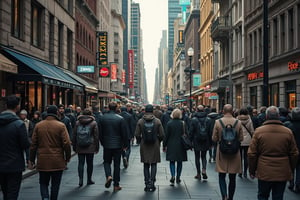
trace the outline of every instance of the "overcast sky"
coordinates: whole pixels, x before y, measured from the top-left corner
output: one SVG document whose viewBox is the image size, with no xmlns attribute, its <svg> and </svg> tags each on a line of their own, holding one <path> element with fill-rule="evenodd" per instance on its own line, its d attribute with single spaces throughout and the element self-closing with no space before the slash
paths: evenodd
<svg viewBox="0 0 300 200">
<path fill-rule="evenodd" d="M 147 84 L 148 94 L 148 99 L 151 104 L 153 100 L 154 89 L 155 83 L 155 70 L 158 66 L 158 51 L 160 40 L 162 36 L 162 30 L 167 30 L 168 16 L 167 14 L 168 10 L 167 11 L 168 0 L 134 0 L 132 1 L 140 4 L 141 16 L 141 26 L 143 33 L 143 40 L 144 60 L 146 71 Z"/>
</svg>

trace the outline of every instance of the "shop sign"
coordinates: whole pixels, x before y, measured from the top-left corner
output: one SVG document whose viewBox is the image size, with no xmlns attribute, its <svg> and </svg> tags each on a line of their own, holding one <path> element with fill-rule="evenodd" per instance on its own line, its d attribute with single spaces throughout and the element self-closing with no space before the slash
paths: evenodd
<svg viewBox="0 0 300 200">
<path fill-rule="evenodd" d="M 179 35 L 178 40 L 179 38 L 178 44 L 183 45 L 184 43 L 184 34 L 183 30 L 179 30 L 178 33 Z"/>
<path fill-rule="evenodd" d="M 111 64 L 110 68 L 111 66 L 111 82 L 117 82 L 117 64 Z"/>
<path fill-rule="evenodd" d="M 294 61 L 290 61 L 292 62 L 288 62 L 288 70 L 291 71 L 299 71 L 299 63 Z"/>
<path fill-rule="evenodd" d="M 126 71 L 124 70 L 122 70 L 122 85 L 125 85 L 126 83 Z"/>
<path fill-rule="evenodd" d="M 99 43 L 99 48 L 97 54 L 97 58 L 99 62 L 99 65 L 107 65 L 108 63 L 108 47 L 107 49 L 108 37 L 107 32 L 103 31 L 99 32 L 97 32 L 98 39 Z"/>
<path fill-rule="evenodd" d="M 95 71 L 95 67 L 93 66 L 77 66 L 77 73 L 94 73 Z"/>
<path fill-rule="evenodd" d="M 5 97 L 6 95 L 6 89 L 1 89 L 1 97 Z"/>
<path fill-rule="evenodd" d="M 199 73 L 194 73 L 193 76 L 193 87 L 199 87 L 201 84 L 201 74 Z"/>
<path fill-rule="evenodd" d="M 99 72 L 100 77 L 109 77 L 109 71 L 108 67 L 100 67 Z"/>
<path fill-rule="evenodd" d="M 128 79 L 129 88 L 133 88 L 134 86 L 134 50 L 130 49 L 129 51 L 128 49 L 128 75 L 129 81 Z"/>
<path fill-rule="evenodd" d="M 248 76 L 247 75 L 249 81 L 258 79 L 263 78 L 263 72 L 255 72 L 253 73 L 249 73 Z"/>
</svg>

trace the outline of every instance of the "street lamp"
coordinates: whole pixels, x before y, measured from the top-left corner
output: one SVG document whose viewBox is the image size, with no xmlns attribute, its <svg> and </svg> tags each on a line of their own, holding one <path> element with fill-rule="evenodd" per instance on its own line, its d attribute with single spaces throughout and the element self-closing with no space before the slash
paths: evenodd
<svg viewBox="0 0 300 200">
<path fill-rule="evenodd" d="M 189 68 L 190 84 L 190 97 L 189 101 L 190 105 L 189 104 L 190 108 L 190 112 L 192 112 L 192 75 L 193 71 L 191 61 L 192 63 L 192 58 L 194 55 L 194 49 L 191 47 L 190 47 L 187 52 L 187 54 L 189 57 L 190 64 Z"/>
</svg>

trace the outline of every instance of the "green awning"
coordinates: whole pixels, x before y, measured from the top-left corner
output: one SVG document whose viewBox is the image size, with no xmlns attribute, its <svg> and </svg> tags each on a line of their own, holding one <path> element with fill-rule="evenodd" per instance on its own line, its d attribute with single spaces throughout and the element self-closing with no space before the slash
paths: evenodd
<svg viewBox="0 0 300 200">
<path fill-rule="evenodd" d="M 74 79 L 83 85 L 85 90 L 86 91 L 90 93 L 98 93 L 98 89 L 90 83 L 77 75 L 74 73 L 70 71 L 64 70 L 64 72 L 72 78 Z"/>
</svg>

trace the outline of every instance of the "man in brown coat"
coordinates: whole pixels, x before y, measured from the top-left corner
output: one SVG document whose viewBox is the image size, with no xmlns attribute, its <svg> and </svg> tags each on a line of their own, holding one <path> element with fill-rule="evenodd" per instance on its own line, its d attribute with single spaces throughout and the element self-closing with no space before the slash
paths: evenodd
<svg viewBox="0 0 300 200">
<path fill-rule="evenodd" d="M 251 178 L 258 177 L 258 200 L 267 200 L 269 196 L 272 189 L 272 198 L 278 200 L 282 200 L 286 185 L 287 180 L 292 180 L 292 174 L 297 162 L 298 152 L 294 137 L 290 129 L 286 128 L 279 119 L 279 109 L 274 106 L 270 106 L 266 111 L 266 120 L 261 127 L 256 129 L 248 151 L 249 166 L 249 170 Z"/>
<path fill-rule="evenodd" d="M 71 155 L 71 144 L 66 126 L 61 122 L 59 120 L 57 116 L 58 112 L 57 106 L 51 104 L 47 109 L 47 115 L 46 119 L 38 123 L 35 127 L 32 138 L 32 143 L 30 149 L 30 162 L 29 167 L 33 168 L 36 156 L 37 154 L 37 163 L 36 167 L 39 172 L 40 180 L 39 178 L 41 194 L 43 200 L 56 200 L 58 196 L 59 189 L 62 175 L 63 171 L 66 167 L 67 162 L 69 162 Z M 49 199 L 48 186 L 51 178 L 51 194 Z"/>
<path fill-rule="evenodd" d="M 222 199 L 228 200 L 232 200 L 234 195 L 236 184 L 236 174 L 242 173 L 241 160 L 240 155 L 240 151 L 234 154 L 225 154 L 220 151 L 220 144 L 217 148 L 216 159 L 216 170 L 219 174 L 219 183 Z M 224 116 L 219 120 L 216 120 L 213 131 L 212 140 L 217 143 L 221 142 L 222 134 L 222 126 L 220 122 L 221 119 L 225 126 L 230 125 L 234 126 L 236 124 L 235 128 L 237 135 L 237 139 L 242 142 L 243 138 L 243 133 L 242 129 L 241 122 L 233 117 L 232 112 L 233 114 L 233 107 L 229 104 L 225 104 L 223 110 Z M 227 197 L 227 187 L 225 179 L 228 172 L 229 176 L 229 180 L 228 195 Z"/>
<path fill-rule="evenodd" d="M 156 179 L 157 165 L 161 160 L 160 155 L 160 144 L 161 142 L 164 138 L 164 132 L 163 127 L 159 119 L 156 118 L 153 114 L 153 106 L 148 104 L 145 108 L 145 113 L 142 119 L 139 120 L 136 128 L 135 135 L 137 139 L 137 140 L 141 140 L 140 147 L 141 162 L 144 163 L 144 179 L 146 187 L 143 189 L 146 191 L 155 191 L 156 188 L 154 184 Z M 146 131 L 145 128 L 145 124 L 146 122 L 151 123 L 153 123 L 153 129 L 152 134 L 155 134 L 156 138 L 155 142 L 151 143 L 147 143 L 145 135 L 144 132 Z M 151 174 L 150 171 L 150 166 L 151 168 Z"/>
</svg>

